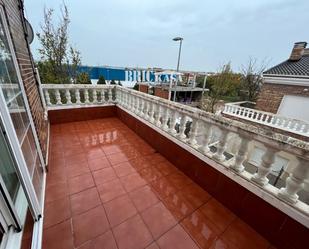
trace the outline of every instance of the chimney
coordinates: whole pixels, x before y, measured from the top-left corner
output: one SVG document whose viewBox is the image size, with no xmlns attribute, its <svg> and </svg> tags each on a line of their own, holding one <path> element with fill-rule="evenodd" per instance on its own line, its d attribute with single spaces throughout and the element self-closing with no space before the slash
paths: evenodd
<svg viewBox="0 0 309 249">
<path fill-rule="evenodd" d="M 306 56 L 304 55 L 309 56 L 309 48 L 305 48 L 304 51 L 303 56 Z"/>
<path fill-rule="evenodd" d="M 306 49 L 307 42 L 297 42 L 295 43 L 290 56 L 289 60 L 292 61 L 297 61 L 301 59 L 304 53 L 305 47 Z"/>
</svg>

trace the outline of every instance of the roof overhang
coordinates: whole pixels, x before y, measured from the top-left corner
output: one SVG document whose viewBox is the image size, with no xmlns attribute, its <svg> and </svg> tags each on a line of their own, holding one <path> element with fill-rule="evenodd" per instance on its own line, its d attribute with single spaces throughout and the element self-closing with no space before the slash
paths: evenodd
<svg viewBox="0 0 309 249">
<path fill-rule="evenodd" d="M 292 76 L 283 75 L 285 76 L 275 75 L 277 76 L 272 75 L 268 75 L 264 74 L 263 76 L 264 80 L 265 83 L 272 84 L 292 85 L 300 86 L 304 86 L 309 87 L 309 78 L 308 76 L 304 77 Z"/>
</svg>

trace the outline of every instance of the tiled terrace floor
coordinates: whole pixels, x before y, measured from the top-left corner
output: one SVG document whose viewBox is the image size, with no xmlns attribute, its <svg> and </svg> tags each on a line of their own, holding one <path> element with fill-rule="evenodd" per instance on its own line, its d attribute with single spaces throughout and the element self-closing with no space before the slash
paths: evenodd
<svg viewBox="0 0 309 249">
<path fill-rule="evenodd" d="M 47 180 L 43 245 L 43 249 L 69 249 L 73 248 L 88 249 L 144 249 L 158 249 L 233 248 L 253 249 L 258 248 L 271 248 L 270 243 L 247 225 L 179 171 L 166 159 L 158 153 L 117 118 L 104 119 L 56 125 L 51 126 L 51 139 L 50 170 Z"/>
</svg>

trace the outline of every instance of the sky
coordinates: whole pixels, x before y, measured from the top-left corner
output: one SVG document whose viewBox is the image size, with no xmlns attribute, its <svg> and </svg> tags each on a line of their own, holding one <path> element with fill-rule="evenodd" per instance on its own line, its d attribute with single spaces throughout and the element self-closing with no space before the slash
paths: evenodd
<svg viewBox="0 0 309 249">
<path fill-rule="evenodd" d="M 259 64 L 266 61 L 268 67 L 278 64 L 289 57 L 294 42 L 301 41 L 309 41 L 309 0 L 260 0 L 256 1 L 240 0 L 116 0 L 109 1 L 105 0 L 25 0 L 26 17 L 30 22 L 35 32 L 40 32 L 40 25 L 43 21 L 43 13 L 44 7 L 55 9 L 54 22 L 58 22 L 60 14 L 60 7 L 64 2 L 68 7 L 70 16 L 69 37 L 70 43 L 80 51 L 82 56 L 82 64 L 94 66 L 103 65 L 126 67 L 158 67 L 176 69 L 179 44 L 171 39 L 177 36 L 184 37 L 180 65 L 180 69 L 209 72 L 218 70 L 224 64 L 230 62 L 234 71 L 239 71 L 248 61 L 250 57 L 257 59 Z M 31 45 L 35 59 L 39 58 L 37 50 L 40 46 L 37 37 Z"/>
</svg>

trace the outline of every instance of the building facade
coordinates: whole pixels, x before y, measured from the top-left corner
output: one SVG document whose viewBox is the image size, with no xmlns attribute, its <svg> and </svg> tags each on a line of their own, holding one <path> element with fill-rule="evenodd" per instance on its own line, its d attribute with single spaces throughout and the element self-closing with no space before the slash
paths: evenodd
<svg viewBox="0 0 309 249">
<path fill-rule="evenodd" d="M 43 206 L 44 200 L 45 172 L 47 145 L 48 123 L 44 116 L 44 110 L 40 94 L 34 66 L 29 47 L 28 40 L 32 34 L 23 12 L 23 1 L 0 0 L 0 7 L 0 106 L 0 126 L 1 130 L 0 141 L 0 190 L 0 248 L 31 248 L 33 234 L 39 238 L 42 224 Z M 40 248 L 40 245 L 34 245 L 38 242 L 33 240 L 32 248 Z"/>
</svg>

